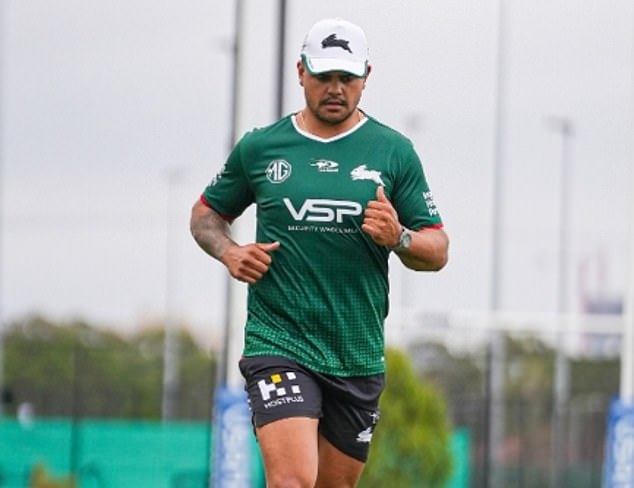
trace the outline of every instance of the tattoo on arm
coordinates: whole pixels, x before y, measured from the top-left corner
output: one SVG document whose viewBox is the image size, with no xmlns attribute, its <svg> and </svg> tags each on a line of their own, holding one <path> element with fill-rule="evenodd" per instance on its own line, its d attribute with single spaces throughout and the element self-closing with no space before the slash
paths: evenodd
<svg viewBox="0 0 634 488">
<path fill-rule="evenodd" d="M 190 229 L 193 237 L 200 247 L 208 254 L 218 260 L 220 260 L 228 248 L 237 244 L 231 239 L 230 225 L 215 211 L 201 204 L 196 204 L 192 212 L 192 216 L 190 224 Z"/>
</svg>

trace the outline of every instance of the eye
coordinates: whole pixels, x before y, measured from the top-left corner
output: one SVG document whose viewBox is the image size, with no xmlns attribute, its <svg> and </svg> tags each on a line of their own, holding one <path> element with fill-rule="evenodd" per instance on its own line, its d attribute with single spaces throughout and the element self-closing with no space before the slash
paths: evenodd
<svg viewBox="0 0 634 488">
<path fill-rule="evenodd" d="M 320 74 L 316 75 L 316 77 L 320 82 L 325 83 L 329 82 L 331 78 L 331 75 L 324 73 L 325 74 Z"/>
</svg>

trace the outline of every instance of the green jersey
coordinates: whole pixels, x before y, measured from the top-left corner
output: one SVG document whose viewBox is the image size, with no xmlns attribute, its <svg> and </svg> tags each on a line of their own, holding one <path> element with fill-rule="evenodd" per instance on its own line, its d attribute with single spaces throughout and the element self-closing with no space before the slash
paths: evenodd
<svg viewBox="0 0 634 488">
<path fill-rule="evenodd" d="M 364 376 L 384 373 L 384 320 L 388 312 L 388 248 L 376 244 L 361 228 L 364 210 L 370 200 L 376 199 L 377 186 L 381 185 L 397 211 L 402 225 L 414 229 L 442 226 L 441 220 L 426 181 L 420 161 L 409 139 L 368 116 L 350 131 L 328 139 L 317 138 L 299 129 L 293 116 L 288 116 L 269 126 L 249 132 L 236 145 L 223 168 L 203 192 L 203 201 L 230 221 L 238 216 L 252 203 L 256 204 L 256 241 L 264 243 L 279 241 L 281 245 L 272 255 L 272 263 L 263 278 L 249 287 L 244 356 L 271 355 L 284 356 L 319 372 L 342 376 Z"/>
</svg>

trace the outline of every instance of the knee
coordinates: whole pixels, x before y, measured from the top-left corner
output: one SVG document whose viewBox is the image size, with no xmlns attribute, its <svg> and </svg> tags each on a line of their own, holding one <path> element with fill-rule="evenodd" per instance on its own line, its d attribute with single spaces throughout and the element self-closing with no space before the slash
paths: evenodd
<svg viewBox="0 0 634 488">
<path fill-rule="evenodd" d="M 288 475 L 288 474 L 276 476 L 267 476 L 267 488 L 312 488 L 315 486 L 316 476 L 311 476 L 307 474 L 296 473 L 298 474 Z"/>
</svg>

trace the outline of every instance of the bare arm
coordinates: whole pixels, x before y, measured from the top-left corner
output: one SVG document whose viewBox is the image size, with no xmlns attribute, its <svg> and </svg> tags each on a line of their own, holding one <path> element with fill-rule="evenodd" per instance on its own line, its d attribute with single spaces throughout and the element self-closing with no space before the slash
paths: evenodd
<svg viewBox="0 0 634 488">
<path fill-rule="evenodd" d="M 412 242 L 410 248 L 397 251 L 398 256 L 403 264 L 411 269 L 421 271 L 437 271 L 443 268 L 448 260 L 448 252 L 449 238 L 443 229 L 422 229 L 416 232 L 412 232 Z M 377 200 L 370 201 L 364 215 L 364 221 L 361 228 L 379 245 L 390 247 L 396 247 L 403 227 L 400 223 L 396 211 L 385 195 L 383 187 L 379 186 L 377 190 Z"/>
<path fill-rule="evenodd" d="M 255 283 L 267 272 L 272 261 L 270 253 L 279 247 L 279 242 L 269 243 L 253 243 L 242 246 L 233 241 L 231 237 L 230 226 L 216 211 L 203 204 L 200 200 L 193 205 L 190 223 L 190 229 L 193 237 L 198 244 L 207 254 L 223 263 L 234 278 L 251 284 Z"/>
<path fill-rule="evenodd" d="M 190 222 L 190 228 L 193 238 L 202 249 L 208 254 L 218 260 L 220 260 L 228 248 L 238 245 L 231 238 L 230 225 L 217 212 L 205 205 L 199 200 L 193 205 Z"/>
<path fill-rule="evenodd" d="M 443 268 L 446 264 L 448 260 L 448 245 L 449 241 L 446 232 L 442 229 L 423 229 L 412 233 L 412 242 L 410 248 L 395 252 L 404 265 L 411 269 L 421 271 L 437 271 Z"/>
</svg>

